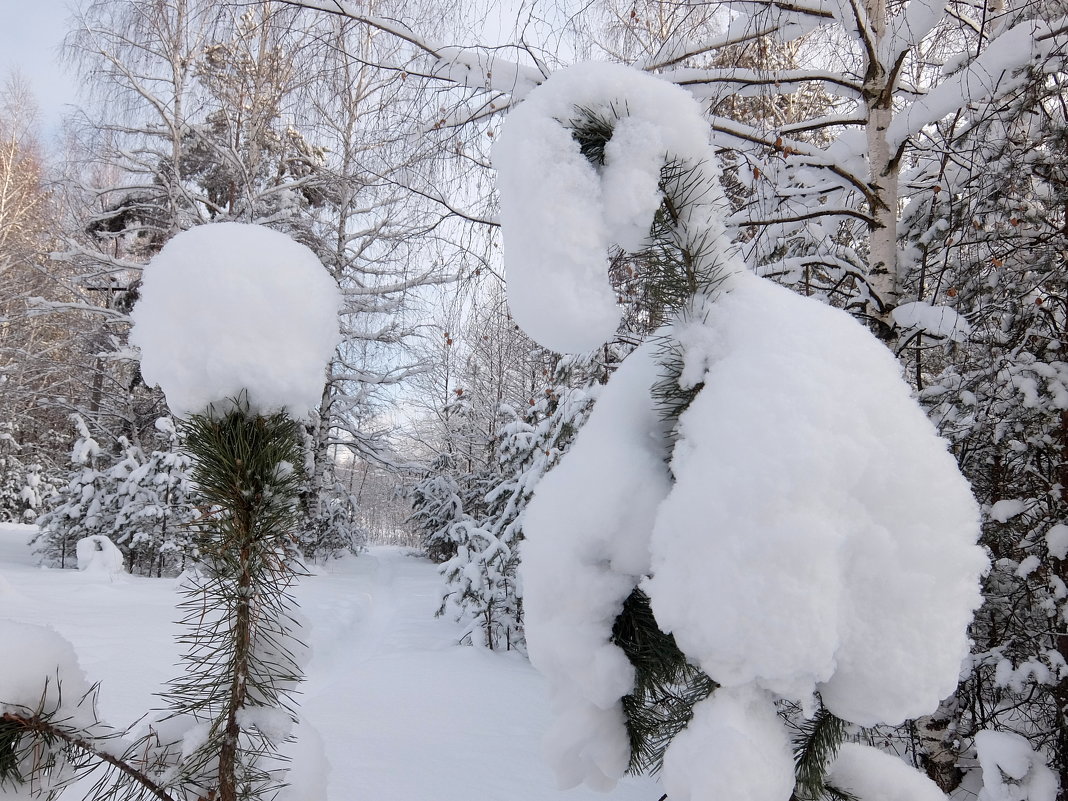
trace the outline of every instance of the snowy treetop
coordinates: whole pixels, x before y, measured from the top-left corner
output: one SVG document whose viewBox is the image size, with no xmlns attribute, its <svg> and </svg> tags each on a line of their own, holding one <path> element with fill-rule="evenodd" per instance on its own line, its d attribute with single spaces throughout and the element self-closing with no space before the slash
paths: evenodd
<svg viewBox="0 0 1068 801">
<path fill-rule="evenodd" d="M 130 342 L 141 349 L 141 371 L 147 383 L 161 386 L 173 412 L 182 416 L 220 409 L 244 394 L 253 413 L 265 414 L 284 409 L 297 418 L 304 416 L 319 403 L 325 379 L 325 368 L 340 340 L 338 319 L 341 297 L 336 284 L 310 249 L 281 233 L 260 226 L 232 223 L 201 226 L 176 235 L 145 268 L 140 300 L 134 310 Z"/>
</svg>

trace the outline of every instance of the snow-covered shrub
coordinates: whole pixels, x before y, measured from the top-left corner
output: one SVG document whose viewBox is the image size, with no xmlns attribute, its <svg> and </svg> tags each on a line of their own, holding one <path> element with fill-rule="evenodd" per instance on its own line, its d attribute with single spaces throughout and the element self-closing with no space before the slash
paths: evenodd
<svg viewBox="0 0 1068 801">
<path fill-rule="evenodd" d="M 0 521 L 7 522 L 33 523 L 57 492 L 52 477 L 47 475 L 42 465 L 23 450 L 10 431 L 11 425 L 0 426 Z"/>
<path fill-rule="evenodd" d="M 117 505 L 113 536 L 117 545 L 127 553 L 132 571 L 150 575 L 179 574 L 196 555 L 196 545 L 191 524 L 198 514 L 194 501 L 190 475 L 192 466 L 190 456 L 182 447 L 172 418 L 164 417 L 157 420 L 155 426 L 159 439 L 159 447 L 146 454 L 142 449 L 126 445 L 123 458 L 110 469 L 116 483 Z"/>
<path fill-rule="evenodd" d="M 463 638 L 492 648 L 524 648 L 522 588 L 518 574 L 525 510 L 538 482 L 569 447 L 576 431 L 581 427 L 592 406 L 593 390 L 558 384 L 545 390 L 541 397 L 521 413 L 506 407 L 504 421 L 495 438 L 496 471 L 493 480 L 485 483 L 480 505 L 468 505 L 481 510 L 476 516 L 466 515 L 447 528 L 449 541 L 456 543 L 456 554 L 440 566 L 447 588 L 439 614 L 448 614 L 469 624 Z"/>
<path fill-rule="evenodd" d="M 34 541 L 36 549 L 49 564 L 56 567 L 75 567 L 73 546 L 82 537 L 99 535 L 110 538 L 121 550 L 132 572 L 150 575 L 174 575 L 182 571 L 196 550 L 189 524 L 197 513 L 191 497 L 189 456 L 181 449 L 173 422 L 169 416 L 156 420 L 156 449 L 149 452 L 123 438 L 119 439 L 120 453 L 115 457 L 103 451 L 80 416 L 75 416 L 74 423 L 78 435 L 71 456 L 71 471 L 66 485 L 55 494 L 48 510 L 37 520 L 41 531 Z"/>
<path fill-rule="evenodd" d="M 345 554 L 357 553 L 367 542 L 367 532 L 360 526 L 357 518 L 358 508 L 355 497 L 342 485 L 335 481 L 330 491 L 321 490 L 314 499 L 314 510 L 306 510 L 302 517 L 299 545 L 306 559 L 322 561 L 339 558 Z"/>
<path fill-rule="evenodd" d="M 27 523 L 35 523 L 38 517 L 58 495 L 54 476 L 46 472 L 44 467 L 39 462 L 30 462 L 24 467 L 22 486 L 19 492 L 19 500 L 22 508 L 20 522 Z"/>
<path fill-rule="evenodd" d="M 71 468 L 66 485 L 60 488 L 49 509 L 37 519 L 41 531 L 33 541 L 36 551 L 50 565 L 62 568 L 76 568 L 75 546 L 78 540 L 90 536 L 112 534 L 114 520 L 113 493 L 108 490 L 110 482 L 101 464 L 104 458 L 99 445 L 90 433 L 84 419 L 75 414 L 72 419 L 77 435 L 71 454 Z"/>
<path fill-rule="evenodd" d="M 108 537 L 97 535 L 83 538 L 76 543 L 77 566 L 80 571 L 106 575 L 120 574 L 125 572 L 125 562 L 121 552 Z"/>
<path fill-rule="evenodd" d="M 428 558 L 441 564 L 456 556 L 459 541 L 454 526 L 466 520 L 463 492 L 452 470 L 452 460 L 446 454 L 435 461 L 425 476 L 405 489 L 413 511 L 405 522 L 416 530 L 421 540 L 423 551 Z"/>
<path fill-rule="evenodd" d="M 13 522 L 20 520 L 21 516 L 20 481 L 19 477 L 23 470 L 23 465 L 16 452 L 20 448 L 10 432 L 0 428 L 0 521 Z"/>
<path fill-rule="evenodd" d="M 549 740 L 561 783 L 611 786 L 627 769 L 658 768 L 671 797 L 778 801 L 827 793 L 827 768 L 846 724 L 896 723 L 934 709 L 955 687 L 986 556 L 975 544 L 979 512 L 952 458 L 911 396 L 891 353 L 848 315 L 748 274 L 731 248 L 722 223 L 724 203 L 701 109 L 685 91 L 624 67 L 590 64 L 556 73 L 511 113 L 495 148 L 510 302 L 520 325 L 545 346 L 581 352 L 611 337 L 620 314 L 607 275 L 608 245 L 652 250 L 669 323 L 627 359 L 611 379 L 569 453 L 540 483 L 526 514 L 523 574 L 527 637 L 532 661 L 549 678 L 555 721 Z M 775 704 L 792 700 L 832 721 L 839 735 L 823 748 L 802 748 L 796 760 Z M 705 770 L 701 763 L 721 745 L 723 771 Z"/>
</svg>

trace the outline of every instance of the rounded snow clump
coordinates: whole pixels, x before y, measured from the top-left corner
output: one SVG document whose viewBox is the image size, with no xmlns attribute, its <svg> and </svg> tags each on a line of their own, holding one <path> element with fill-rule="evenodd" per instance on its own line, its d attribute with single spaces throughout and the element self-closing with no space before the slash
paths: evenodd
<svg viewBox="0 0 1068 801">
<path fill-rule="evenodd" d="M 66 714 L 80 720 L 81 716 L 75 714 L 77 704 L 91 689 L 80 667 L 72 645 L 51 627 L 0 619 L 0 640 L 6 644 L 0 651 L 0 714 L 20 711 L 19 707 L 33 709 L 40 707 L 49 713 L 63 706 Z"/>
<path fill-rule="evenodd" d="M 147 383 L 161 386 L 175 415 L 217 412 L 239 397 L 246 399 L 252 414 L 267 414 L 284 409 L 294 417 L 303 417 L 319 403 L 325 378 L 324 368 L 340 341 L 338 316 L 341 300 L 337 286 L 312 251 L 286 235 L 260 226 L 234 223 L 204 225 L 174 236 L 144 269 L 141 297 L 134 310 L 130 342 L 141 349 L 141 371 Z"/>
<path fill-rule="evenodd" d="M 76 546 L 77 564 L 80 571 L 109 575 L 126 573 L 122 553 L 107 536 L 94 535 L 77 540 Z"/>
</svg>

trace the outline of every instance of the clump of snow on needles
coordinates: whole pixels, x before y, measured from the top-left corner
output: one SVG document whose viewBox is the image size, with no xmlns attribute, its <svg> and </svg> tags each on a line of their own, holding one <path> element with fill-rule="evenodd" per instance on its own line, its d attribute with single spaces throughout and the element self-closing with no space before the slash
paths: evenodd
<svg viewBox="0 0 1068 801">
<path fill-rule="evenodd" d="M 77 705 L 90 692 L 90 686 L 80 667 L 72 645 L 52 628 L 4 619 L 0 619 L 0 639 L 5 645 L 0 651 L 0 715 L 6 712 L 18 712 L 20 708 L 34 710 L 40 708 L 47 713 L 60 709 L 79 720 L 84 720 L 87 716 L 78 714 Z"/>
<path fill-rule="evenodd" d="M 1068 526 L 1061 524 L 1056 524 L 1048 530 L 1044 537 L 1049 554 L 1056 559 L 1061 560 L 1065 559 L 1068 554 Z"/>
<path fill-rule="evenodd" d="M 849 315 L 749 274 L 731 247 L 720 219 L 728 212 L 718 184 L 710 180 L 708 192 L 680 218 L 678 235 L 706 242 L 722 281 L 626 360 L 609 382 L 568 454 L 540 483 L 526 513 L 523 572 L 526 631 L 531 659 L 549 680 L 556 718 L 550 747 L 561 783 L 608 787 L 626 771 L 628 747 L 620 699 L 633 688 L 633 667 L 612 640 L 613 623 L 630 591 L 639 586 L 649 595 L 658 624 L 722 687 L 694 709 L 694 723 L 667 748 L 662 778 L 672 798 L 745 798 L 751 801 L 786 801 L 791 790 L 788 740 L 773 712 L 776 697 L 809 704 L 816 691 L 833 714 L 859 724 L 895 723 L 930 711 L 955 688 L 987 555 L 976 545 L 980 512 L 943 441 L 914 401 L 890 352 Z M 511 114 L 494 155 L 502 187 L 502 219 L 512 310 L 529 335 L 548 347 L 583 351 L 612 336 L 619 312 L 608 284 L 605 249 L 611 240 L 631 248 L 641 214 L 651 226 L 653 153 L 689 164 L 716 165 L 699 105 L 678 88 L 620 66 L 580 65 L 555 74 Z M 598 171 L 586 164 L 566 127 L 577 107 L 629 111 L 639 122 L 622 126 L 613 167 Z M 657 359 L 667 341 L 682 360 L 680 388 L 701 387 L 669 439 L 651 389 L 667 372 Z M 734 736 L 748 744 L 715 762 L 723 769 L 705 770 L 698 764 Z"/>
<path fill-rule="evenodd" d="M 141 371 L 147 383 L 161 386 L 172 411 L 182 416 L 225 408 L 229 400 L 245 396 L 252 413 L 267 414 L 285 409 L 294 417 L 303 417 L 320 402 L 326 366 L 340 340 L 338 318 L 341 301 L 338 287 L 311 250 L 282 233 L 255 225 L 223 223 L 197 227 L 174 236 L 144 269 L 141 298 L 134 309 L 130 342 L 141 349 Z"/>
<path fill-rule="evenodd" d="M 977 801 L 1054 801 L 1057 797 L 1058 785 L 1056 774 L 1046 765 L 1044 757 L 1033 750 L 1027 740 L 1015 733 L 984 730 L 975 735 L 975 746 L 979 763 L 982 770 L 983 786 Z"/>
<path fill-rule="evenodd" d="M 122 574 L 126 572 L 122 553 L 107 536 L 99 535 L 94 535 L 77 540 L 76 551 L 78 570 L 86 572 L 107 575 Z"/>
<path fill-rule="evenodd" d="M 556 73 L 510 113 L 492 154 L 498 172 L 504 257 L 510 310 L 519 325 L 538 342 L 555 351 L 579 353 L 599 346 L 614 334 L 623 313 L 607 275 L 608 247 L 613 242 L 631 251 L 641 247 L 649 228 L 649 220 L 660 204 L 658 185 L 665 153 L 691 153 L 707 150 L 708 124 L 687 112 L 695 101 L 682 89 L 618 64 L 590 63 Z M 583 157 L 570 129 L 560 122 L 577 119 L 582 108 L 625 117 L 605 152 L 606 165 L 598 171 Z M 620 98 L 619 104 L 611 107 L 604 99 Z"/>
<path fill-rule="evenodd" d="M 971 333 L 971 327 L 965 318 L 948 306 L 936 306 L 923 302 L 909 302 L 896 307 L 891 313 L 895 322 L 907 332 L 917 330 L 934 337 L 944 338 L 957 342 L 964 342 Z"/>
</svg>

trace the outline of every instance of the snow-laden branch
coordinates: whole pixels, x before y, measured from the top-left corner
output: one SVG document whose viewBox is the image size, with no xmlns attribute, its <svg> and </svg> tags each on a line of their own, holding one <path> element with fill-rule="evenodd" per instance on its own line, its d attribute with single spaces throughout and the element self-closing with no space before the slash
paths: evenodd
<svg viewBox="0 0 1068 801">
<path fill-rule="evenodd" d="M 489 89 L 520 97 L 543 80 L 547 75 L 540 69 L 523 65 L 501 56 L 498 48 L 476 47 L 460 47 L 437 42 L 416 33 L 399 21 L 366 13 L 356 6 L 343 0 L 281 0 L 286 4 L 317 10 L 341 16 L 366 25 L 391 35 L 411 45 L 418 54 L 431 57 L 436 64 L 430 76 L 462 86 L 475 89 Z"/>
<path fill-rule="evenodd" d="M 554 721 L 549 737 L 560 784 L 608 788 L 626 771 L 631 743 L 646 735 L 622 697 L 639 693 L 651 671 L 616 635 L 629 621 L 626 604 L 641 592 L 661 633 L 670 632 L 687 664 L 698 667 L 714 687 L 696 702 L 685 729 L 670 733 L 661 775 L 668 797 L 781 801 L 796 796 L 794 763 L 786 730 L 775 714 L 775 697 L 808 704 L 817 691 L 831 714 L 860 725 L 893 724 L 933 709 L 956 685 L 986 556 L 976 545 L 979 511 L 950 454 L 901 379 L 898 365 L 883 344 L 847 314 L 746 273 L 722 234 L 723 198 L 716 183 L 673 183 L 673 171 L 700 163 L 714 173 L 701 107 L 676 87 L 619 67 L 584 65 L 556 73 L 512 112 L 493 155 L 499 172 L 506 268 L 520 292 L 509 300 L 517 321 L 542 343 L 581 349 L 602 341 L 615 296 L 602 280 L 609 241 L 633 251 L 642 223 L 666 260 L 678 259 L 687 269 L 659 278 L 658 288 L 681 295 L 668 322 L 615 372 L 565 458 L 539 484 L 524 521 L 524 605 L 531 660 L 549 679 Z M 582 119 L 602 123 L 603 152 L 589 147 Z M 937 788 L 921 774 L 909 771 L 908 787 L 923 786 L 923 798 L 937 798 Z M 680 238 L 671 241 L 655 222 L 669 217 Z"/>
<path fill-rule="evenodd" d="M 771 150 L 787 153 L 800 163 L 826 168 L 829 172 L 840 177 L 847 187 L 859 192 L 867 199 L 871 200 L 871 191 L 866 180 L 858 175 L 858 172 L 843 165 L 842 161 L 825 150 L 801 141 L 780 136 L 773 132 L 768 133 L 724 117 L 714 115 L 710 117 L 712 130 L 718 134 L 748 144 L 756 144 Z"/>
<path fill-rule="evenodd" d="M 773 86 L 784 92 L 795 91 L 809 84 L 816 83 L 822 84 L 841 97 L 856 99 L 861 96 L 861 87 L 859 83 L 841 74 L 823 70 L 790 70 L 772 71 L 730 67 L 711 69 L 679 68 L 661 73 L 661 77 L 690 89 L 697 97 L 703 94 L 699 86 L 725 84 L 740 87 L 751 87 Z"/>
<path fill-rule="evenodd" d="M 1027 66 L 1038 63 L 1051 53 L 1068 18 L 1062 17 L 1054 21 L 1028 20 L 1009 29 L 992 40 L 978 56 L 957 72 L 947 77 L 903 111 L 897 113 L 888 130 L 888 140 L 892 149 L 899 149 L 909 137 L 970 103 L 978 103 L 1012 90 L 1028 79 L 1024 73 Z"/>
</svg>

